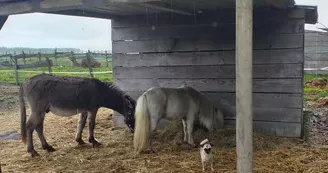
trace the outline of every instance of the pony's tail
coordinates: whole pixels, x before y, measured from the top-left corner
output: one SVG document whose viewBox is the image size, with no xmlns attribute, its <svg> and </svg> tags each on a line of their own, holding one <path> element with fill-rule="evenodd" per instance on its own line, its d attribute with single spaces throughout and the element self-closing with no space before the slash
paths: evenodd
<svg viewBox="0 0 328 173">
<path fill-rule="evenodd" d="M 140 153 L 147 145 L 150 131 L 149 116 L 148 111 L 147 102 L 145 94 L 142 95 L 142 96 L 138 98 L 136 107 L 135 116 L 135 123 L 134 142 L 134 148 L 137 153 Z"/>
<path fill-rule="evenodd" d="M 24 93 L 23 84 L 20 85 L 19 96 L 20 111 L 21 117 L 21 134 L 22 140 L 25 144 L 26 142 L 26 109 L 24 99 Z"/>
</svg>

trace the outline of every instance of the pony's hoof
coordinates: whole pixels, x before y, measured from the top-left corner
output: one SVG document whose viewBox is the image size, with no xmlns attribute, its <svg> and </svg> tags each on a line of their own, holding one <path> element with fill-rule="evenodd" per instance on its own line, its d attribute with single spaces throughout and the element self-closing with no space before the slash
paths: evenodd
<svg viewBox="0 0 328 173">
<path fill-rule="evenodd" d="M 192 142 L 188 142 L 189 145 L 196 148 L 198 146 L 196 144 Z"/>
</svg>

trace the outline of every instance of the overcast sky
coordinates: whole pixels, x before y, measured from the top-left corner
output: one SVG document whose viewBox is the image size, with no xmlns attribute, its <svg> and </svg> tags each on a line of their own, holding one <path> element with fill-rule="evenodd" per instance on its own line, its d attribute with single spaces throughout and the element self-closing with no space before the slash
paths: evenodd
<svg viewBox="0 0 328 173">
<path fill-rule="evenodd" d="M 64 48 L 66 47 L 95 50 L 111 50 L 111 24 L 110 20 L 91 18 L 56 15 L 51 14 L 34 13 L 30 14 L 14 15 L 10 16 L 0 32 L 0 47 L 21 47 L 44 48 Z M 312 5 L 318 5 L 318 11 L 319 17 L 318 21 L 328 27 L 328 0 L 295 0 L 297 4 Z M 316 25 L 306 25 L 306 29 L 316 29 L 316 27 L 324 27 L 317 23 Z"/>
</svg>

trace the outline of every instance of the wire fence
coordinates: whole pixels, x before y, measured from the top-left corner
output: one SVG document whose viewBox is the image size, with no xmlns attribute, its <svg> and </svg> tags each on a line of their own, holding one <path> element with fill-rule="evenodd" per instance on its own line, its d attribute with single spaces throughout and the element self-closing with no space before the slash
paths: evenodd
<svg viewBox="0 0 328 173">
<path fill-rule="evenodd" d="M 20 54 L 6 54 L 0 55 L 0 83 L 14 83 L 18 85 L 20 83 L 26 78 L 42 73 L 46 73 L 58 75 L 73 76 L 89 77 L 93 78 L 94 77 L 99 79 L 103 81 L 112 81 L 112 55 L 106 51 L 102 52 L 93 52 L 89 51 L 85 53 L 63 52 L 59 52 L 55 51 L 52 53 L 28 53 L 23 52 Z"/>
</svg>

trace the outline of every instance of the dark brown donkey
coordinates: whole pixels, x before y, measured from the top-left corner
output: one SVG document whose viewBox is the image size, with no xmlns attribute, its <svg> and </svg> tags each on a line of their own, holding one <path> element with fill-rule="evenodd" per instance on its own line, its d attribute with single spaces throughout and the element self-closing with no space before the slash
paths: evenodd
<svg viewBox="0 0 328 173">
<path fill-rule="evenodd" d="M 43 133 L 43 125 L 45 114 L 50 111 L 59 116 L 71 116 L 80 113 L 80 117 L 77 128 L 76 139 L 79 145 L 85 144 L 82 138 L 82 132 L 88 116 L 89 120 L 89 132 L 88 141 L 93 144 L 94 147 L 100 145 L 94 138 L 94 134 L 95 120 L 97 112 L 100 107 L 104 107 L 112 109 L 118 112 L 124 116 L 125 123 L 129 128 L 131 132 L 134 132 L 134 111 L 136 102 L 122 91 L 111 83 L 102 82 L 97 79 L 77 77 L 59 77 L 47 74 L 41 74 L 24 80 L 20 87 L 19 97 L 21 117 L 21 130 L 22 140 L 25 144 L 27 139 L 27 152 L 31 154 L 32 157 L 40 155 L 34 150 L 32 134 L 35 129 L 41 142 L 43 148 L 49 152 L 56 151 L 53 147 L 47 143 Z M 31 114 L 26 124 L 26 111 L 24 99 L 26 99 L 31 109 Z"/>
</svg>

